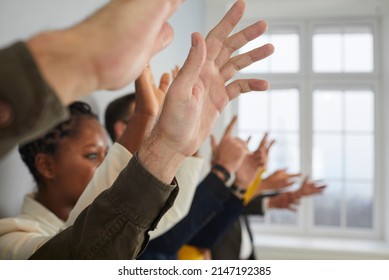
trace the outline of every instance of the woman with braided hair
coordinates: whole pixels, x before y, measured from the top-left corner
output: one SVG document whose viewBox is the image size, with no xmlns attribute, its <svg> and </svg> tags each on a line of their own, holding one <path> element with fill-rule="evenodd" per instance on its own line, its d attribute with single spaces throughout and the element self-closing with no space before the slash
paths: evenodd
<svg viewBox="0 0 389 280">
<path fill-rule="evenodd" d="M 70 118 L 66 121 L 61 123 L 36 140 L 19 147 L 19 151 L 23 160 L 26 164 L 37 184 L 37 192 L 26 195 L 22 209 L 22 214 L 15 217 L 0 220 L 0 255 L 1 259 L 18 258 L 29 258 L 29 252 L 33 252 L 54 235 L 60 231 L 82 192 L 92 178 L 95 171 L 104 158 L 108 148 L 108 138 L 104 129 L 98 121 L 97 116 L 93 114 L 88 104 L 81 102 L 76 102 L 69 105 Z"/>
</svg>

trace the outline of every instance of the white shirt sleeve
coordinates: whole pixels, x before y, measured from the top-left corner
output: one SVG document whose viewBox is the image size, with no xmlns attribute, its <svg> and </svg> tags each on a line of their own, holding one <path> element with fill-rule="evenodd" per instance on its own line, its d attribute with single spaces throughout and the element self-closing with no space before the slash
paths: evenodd
<svg viewBox="0 0 389 280">
<path fill-rule="evenodd" d="M 70 213 L 68 219 L 65 224 L 65 228 L 73 224 L 78 215 L 89 205 L 93 202 L 96 197 L 102 192 L 112 186 L 113 183 L 116 179 L 121 171 L 125 168 L 132 157 L 132 154 L 128 150 L 118 143 L 115 142 L 109 150 L 105 158 L 99 167 L 96 171 L 92 179 L 87 186 L 78 200 L 75 206 Z"/>
<path fill-rule="evenodd" d="M 120 173 L 132 158 L 132 154 L 120 144 L 115 142 L 109 151 L 106 157 L 98 169 L 71 212 L 68 219 L 65 224 L 65 228 L 73 224 L 78 215 L 102 192 L 111 186 Z M 162 217 L 156 229 L 150 232 L 151 239 L 158 237 L 170 229 L 184 217 L 188 214 L 197 185 L 204 161 L 202 158 L 191 157 L 184 160 L 176 176 L 180 189 L 179 193 L 172 208 Z"/>
</svg>

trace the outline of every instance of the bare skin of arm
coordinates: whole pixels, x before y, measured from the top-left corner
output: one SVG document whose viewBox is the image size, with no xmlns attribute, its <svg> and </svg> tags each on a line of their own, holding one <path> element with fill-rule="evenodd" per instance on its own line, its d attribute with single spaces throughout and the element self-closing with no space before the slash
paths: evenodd
<svg viewBox="0 0 389 280">
<path fill-rule="evenodd" d="M 265 80 L 251 79 L 236 80 L 226 85 L 237 71 L 272 54 L 274 50 L 273 46 L 269 44 L 262 46 L 247 53 L 232 57 L 233 52 L 259 36 L 266 30 L 267 25 L 262 20 L 233 35 L 229 36 L 232 31 L 244 14 L 245 2 L 239 0 L 232 7 L 221 21 L 208 35 L 205 40 L 199 33 L 192 33 L 192 46 L 187 59 L 168 91 L 161 114 L 150 135 L 142 145 L 139 151 L 139 157 L 141 161 L 148 170 L 163 182 L 170 183 L 184 158 L 193 155 L 209 134 L 217 118 L 228 102 L 243 93 L 251 91 L 261 91 L 268 89 L 268 84 Z"/>
<path fill-rule="evenodd" d="M 118 89 L 135 80 L 142 72 L 146 64 L 152 56 L 167 46 L 173 39 L 173 29 L 167 22 L 183 0 L 112 0 L 92 15 L 80 23 L 70 28 L 64 30 L 44 32 L 36 35 L 28 40 L 27 44 L 44 78 L 57 94 L 61 101 L 66 105 L 84 95 L 100 89 Z"/>
</svg>

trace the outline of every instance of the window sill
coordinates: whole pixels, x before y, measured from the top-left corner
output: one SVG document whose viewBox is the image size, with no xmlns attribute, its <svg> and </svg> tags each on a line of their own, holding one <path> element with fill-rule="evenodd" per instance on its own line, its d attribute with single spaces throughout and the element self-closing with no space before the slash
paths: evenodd
<svg viewBox="0 0 389 280">
<path fill-rule="evenodd" d="M 378 241 L 371 241 L 361 240 L 325 238 L 303 237 L 294 237 L 279 235 L 257 234 L 254 239 L 256 255 L 258 259 L 271 259 L 275 260 L 280 259 L 294 259 L 298 260 L 307 259 L 314 259 L 335 260 L 342 259 L 355 260 L 359 259 L 363 260 L 372 259 L 389 259 L 389 244 Z"/>
</svg>

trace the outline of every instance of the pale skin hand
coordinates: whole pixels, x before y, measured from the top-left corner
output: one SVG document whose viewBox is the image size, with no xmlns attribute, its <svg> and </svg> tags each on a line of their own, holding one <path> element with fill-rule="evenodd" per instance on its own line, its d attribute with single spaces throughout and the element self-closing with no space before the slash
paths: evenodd
<svg viewBox="0 0 389 280">
<path fill-rule="evenodd" d="M 240 187 L 246 189 L 252 182 L 254 180 L 257 173 L 264 170 L 266 168 L 269 156 L 270 149 L 275 142 L 274 140 L 268 142 L 268 134 L 266 133 L 262 139 L 259 145 L 255 151 L 247 154 L 242 164 L 238 170 L 236 174 L 236 180 L 235 184 Z M 259 188 L 257 188 L 256 193 L 259 192 Z"/>
<path fill-rule="evenodd" d="M 255 178 L 256 174 L 257 174 L 265 169 L 267 164 L 270 150 L 275 141 L 273 140 L 269 142 L 268 139 L 268 134 L 266 133 L 255 151 L 247 154 L 242 164 L 238 170 L 236 174 L 236 180 L 235 184 L 240 187 L 246 189 L 252 182 Z M 259 185 L 254 193 L 256 194 L 260 193 Z"/>
<path fill-rule="evenodd" d="M 65 30 L 41 33 L 28 40 L 27 44 L 44 78 L 55 91 L 62 102 L 68 104 L 82 96 L 99 89 L 118 89 L 135 80 L 141 73 L 152 56 L 167 46 L 173 40 L 173 29 L 167 22 L 183 0 L 112 0 L 88 18 L 75 26 Z"/>
<path fill-rule="evenodd" d="M 271 147 L 274 145 L 275 141 L 273 138 L 270 142 L 268 138 L 269 138 L 268 133 L 265 133 L 256 152 L 254 153 L 257 153 L 261 160 L 260 167 L 264 171 L 267 167 Z"/>
<path fill-rule="evenodd" d="M 262 180 L 260 188 L 263 190 L 277 190 L 288 187 L 294 184 L 296 179 L 301 176 L 301 173 L 288 173 L 287 174 L 286 169 L 281 169 L 276 171 L 270 175 L 266 178 Z"/>
<path fill-rule="evenodd" d="M 269 198 L 269 208 L 287 209 L 292 211 L 296 211 L 295 205 L 299 202 L 298 201 L 295 197 L 292 192 L 286 192 L 273 196 Z"/>
<path fill-rule="evenodd" d="M 224 84 L 232 78 L 236 71 L 245 67 L 270 55 L 274 49 L 271 44 L 264 45 L 247 53 L 231 58 L 232 53 L 259 36 L 266 30 L 266 24 L 261 21 L 250 26 L 232 36 L 228 37 L 243 15 L 245 7 L 244 1 L 238 0 L 227 13 L 220 23 L 209 33 L 205 41 L 199 33 L 192 34 L 192 47 L 185 63 L 170 87 L 159 119 L 150 136 L 139 150 L 139 157 L 141 161 L 151 173 L 164 182 L 171 182 L 179 166 L 185 157 L 189 156 L 196 152 L 210 132 L 218 116 L 229 101 L 237 97 L 242 93 L 250 91 L 261 91 L 268 89 L 268 84 L 265 80 L 251 79 L 236 80 L 227 85 Z"/>
<path fill-rule="evenodd" d="M 222 166 L 229 171 L 230 174 L 233 174 L 239 168 L 248 152 L 247 144 L 248 143 L 236 137 L 232 137 L 232 132 L 237 120 L 236 115 L 226 128 L 219 144 L 217 144 L 215 137 L 211 134 L 212 156 L 212 160 L 211 164 L 217 164 Z"/>
<path fill-rule="evenodd" d="M 294 192 L 293 193 L 293 194 L 296 199 L 300 199 L 302 197 L 311 195 L 318 194 L 322 193 L 326 187 L 326 185 L 324 184 L 317 184 L 314 182 L 310 181 L 308 177 L 305 177 L 305 178 L 302 184 L 299 189 Z"/>
</svg>

